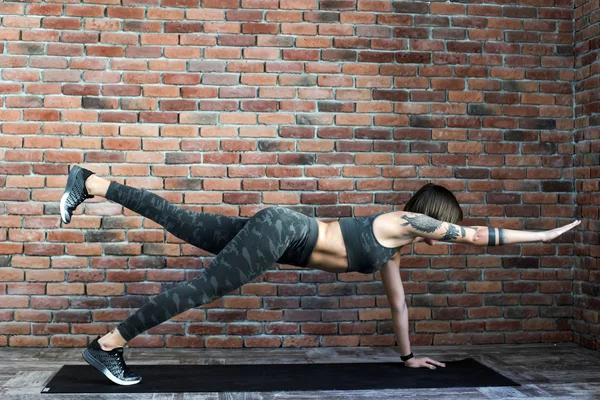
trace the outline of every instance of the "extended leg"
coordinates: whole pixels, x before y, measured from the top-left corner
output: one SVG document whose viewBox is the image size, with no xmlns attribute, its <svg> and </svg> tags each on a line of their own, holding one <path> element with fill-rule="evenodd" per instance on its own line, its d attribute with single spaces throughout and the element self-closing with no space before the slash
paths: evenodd
<svg viewBox="0 0 600 400">
<path fill-rule="evenodd" d="M 235 236 L 247 222 L 249 218 L 231 217 L 218 214 L 197 212 L 177 207 L 163 198 L 146 190 L 134 188 L 91 175 L 86 182 L 90 194 L 102 196 L 152 220 L 162 226 L 170 233 L 188 243 L 214 254 L 219 253 Z"/>
</svg>

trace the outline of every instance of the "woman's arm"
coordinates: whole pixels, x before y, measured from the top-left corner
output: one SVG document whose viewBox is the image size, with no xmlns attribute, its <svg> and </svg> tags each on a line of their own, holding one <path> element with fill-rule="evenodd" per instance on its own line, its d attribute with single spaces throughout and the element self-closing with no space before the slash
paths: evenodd
<svg viewBox="0 0 600 400">
<path fill-rule="evenodd" d="M 409 334 L 409 324 L 408 311 L 405 300 L 405 296 L 400 275 L 399 266 L 399 252 L 397 255 L 386 263 L 381 270 L 381 277 L 391 311 L 392 317 L 393 328 L 398 344 L 401 356 L 408 356 L 411 352 Z M 435 370 L 435 366 L 445 367 L 445 364 L 439 362 L 428 358 L 411 358 L 405 362 L 405 366 L 414 368 L 425 367 Z"/>
<path fill-rule="evenodd" d="M 562 227 L 546 231 L 536 231 L 514 230 L 481 226 L 467 227 L 440 221 L 423 214 L 405 212 L 400 218 L 406 222 L 401 225 L 405 228 L 401 236 L 423 237 L 429 239 L 449 242 L 462 243 L 480 246 L 495 246 L 509 244 L 541 241 L 546 242 L 551 240 L 578 225 L 581 221 L 576 221 Z"/>
<path fill-rule="evenodd" d="M 401 357 L 411 354 L 409 338 L 408 310 L 406 305 L 404 292 L 399 269 L 398 257 L 394 257 L 385 264 L 381 269 L 381 278 L 392 314 L 393 329 L 397 339 Z"/>
</svg>

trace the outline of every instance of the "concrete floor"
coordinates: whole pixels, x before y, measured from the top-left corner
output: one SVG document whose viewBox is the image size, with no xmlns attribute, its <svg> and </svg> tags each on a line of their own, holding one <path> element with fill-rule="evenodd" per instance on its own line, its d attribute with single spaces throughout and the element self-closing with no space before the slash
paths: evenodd
<svg viewBox="0 0 600 400">
<path fill-rule="evenodd" d="M 428 356 L 445 362 L 471 357 L 523 385 L 519 387 L 375 390 L 346 391 L 218 393 L 104 394 L 40 394 L 43 387 L 64 364 L 87 365 L 81 356 L 82 349 L 45 348 L 41 349 L 0 348 L 0 400 L 55 400 L 59 399 L 130 400 L 253 399 L 406 399 L 536 399 L 567 399 L 571 400 L 600 399 L 600 353 L 570 343 L 555 345 L 513 345 L 413 347 L 413 352 L 419 356 Z M 209 364 L 339 362 L 344 362 L 361 360 L 365 362 L 398 362 L 397 348 L 359 348 L 250 349 L 126 349 L 125 358 L 128 365 L 143 364 Z"/>
</svg>

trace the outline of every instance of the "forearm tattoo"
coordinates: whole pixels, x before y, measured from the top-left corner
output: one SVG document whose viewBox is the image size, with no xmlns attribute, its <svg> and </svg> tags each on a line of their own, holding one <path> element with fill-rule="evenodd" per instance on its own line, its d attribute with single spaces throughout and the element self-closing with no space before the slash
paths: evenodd
<svg viewBox="0 0 600 400">
<path fill-rule="evenodd" d="M 451 241 L 456 239 L 459 235 L 458 229 L 456 229 L 455 225 L 451 224 L 448 224 L 448 228 L 446 232 L 442 238 L 441 239 L 442 241 L 446 241 L 450 240 Z"/>
<path fill-rule="evenodd" d="M 498 245 L 504 245 L 505 243 L 505 233 L 503 229 L 494 228 L 490 227 L 491 228 L 488 228 L 489 235 L 488 236 L 488 246 L 496 246 L 496 235 L 498 238 Z"/>
</svg>

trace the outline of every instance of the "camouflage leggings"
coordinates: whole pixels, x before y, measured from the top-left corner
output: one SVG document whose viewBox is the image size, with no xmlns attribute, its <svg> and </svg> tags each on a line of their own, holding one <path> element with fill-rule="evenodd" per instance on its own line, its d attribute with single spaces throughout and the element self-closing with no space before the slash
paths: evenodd
<svg viewBox="0 0 600 400">
<path fill-rule="evenodd" d="M 305 267 L 317 240 L 318 227 L 315 219 L 285 208 L 273 207 L 262 209 L 250 218 L 237 218 L 217 214 L 196 212 L 176 207 L 161 197 L 142 189 L 136 189 L 111 181 L 106 198 L 158 223 L 175 236 L 197 247 L 217 255 L 209 265 L 201 270 L 199 275 L 190 281 L 182 283 L 156 296 L 130 316 L 117 327 L 124 339 L 129 341 L 141 333 L 189 309 L 212 301 L 256 278 L 276 262 Z"/>
</svg>

